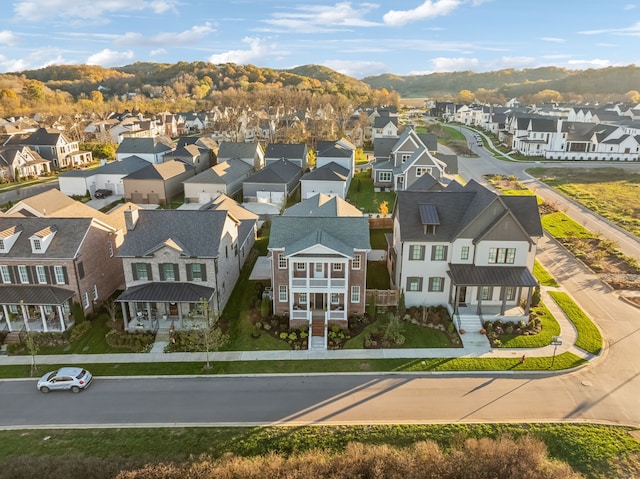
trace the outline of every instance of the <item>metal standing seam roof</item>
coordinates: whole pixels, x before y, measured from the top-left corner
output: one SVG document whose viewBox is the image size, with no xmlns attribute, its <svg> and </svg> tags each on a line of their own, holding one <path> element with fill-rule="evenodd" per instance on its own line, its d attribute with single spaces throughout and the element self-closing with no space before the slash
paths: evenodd
<svg viewBox="0 0 640 479">
<path fill-rule="evenodd" d="M 436 205 L 432 203 L 419 203 L 418 207 L 420 214 L 422 225 L 439 225 L 440 221 L 438 215 Z"/>
<path fill-rule="evenodd" d="M 449 264 L 449 269 L 448 273 L 453 283 L 458 286 L 498 286 L 515 287 L 519 286 L 526 287 L 535 287 L 539 283 L 526 267 L 504 266 L 478 266 L 471 264 Z"/>
<path fill-rule="evenodd" d="M 202 299 L 211 300 L 215 291 L 214 288 L 204 286 L 191 283 L 179 282 L 152 282 L 129 288 L 118 297 L 117 302 L 128 302 L 132 301 L 141 302 L 187 302 L 196 303 Z"/>
<path fill-rule="evenodd" d="M 7 305 L 17 305 L 21 304 L 30 305 L 61 305 L 75 295 L 74 291 L 58 287 L 46 285 L 3 285 L 0 289 L 0 303 Z"/>
</svg>

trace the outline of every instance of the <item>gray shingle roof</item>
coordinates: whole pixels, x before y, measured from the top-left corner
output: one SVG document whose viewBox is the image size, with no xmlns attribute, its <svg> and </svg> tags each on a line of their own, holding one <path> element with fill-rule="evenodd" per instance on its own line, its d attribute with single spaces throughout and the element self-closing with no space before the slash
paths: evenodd
<svg viewBox="0 0 640 479">
<path fill-rule="evenodd" d="M 173 150 L 175 146 L 171 139 L 165 136 L 159 136 L 151 138 L 143 138 L 125 137 L 118 147 L 116 154 L 129 154 L 133 155 L 140 154 L 153 154 L 171 151 Z"/>
<path fill-rule="evenodd" d="M 274 143 L 267 145 L 265 152 L 265 159 L 278 159 L 282 158 L 291 159 L 302 159 L 306 158 L 307 152 L 307 148 L 306 144 L 295 144 Z"/>
<path fill-rule="evenodd" d="M 219 146 L 218 157 L 220 161 L 231 158 L 237 158 L 252 159 L 257 155 L 257 150 L 261 146 L 256 143 L 225 142 L 221 142 Z"/>
<path fill-rule="evenodd" d="M 168 241 L 172 241 L 188 251 L 188 256 L 213 258 L 219 256 L 220 237 L 227 215 L 226 211 L 206 210 L 138 210 L 139 217 L 134 229 L 128 231 L 119 253 L 120 257 L 142 257 Z"/>
<path fill-rule="evenodd" d="M 301 180 L 328 181 L 346 181 L 350 171 L 346 168 L 334 162 L 331 162 L 323 166 L 315 169 L 302 176 Z"/>
<path fill-rule="evenodd" d="M 47 258 L 67 259 L 75 257 L 93 221 L 91 218 L 49 218 L 27 217 L 0 217 L 0 232 L 15 226 L 22 226 L 22 232 L 11 249 L 8 253 L 0 253 L 0 258 L 24 259 Z M 52 226 L 58 228 L 45 253 L 33 253 L 29 238 L 39 231 Z"/>
<path fill-rule="evenodd" d="M 165 180 L 179 175 L 187 171 L 194 170 L 194 166 L 190 165 L 178 160 L 170 160 L 163 163 L 155 164 L 150 164 L 146 167 L 133 172 L 125 177 L 124 179 L 134 179 L 138 180 L 143 179 L 160 179 Z"/>
<path fill-rule="evenodd" d="M 324 216 L 335 217 L 341 216 L 358 217 L 362 217 L 362 212 L 354 206 L 337 196 L 330 196 L 319 193 L 288 208 L 284 211 L 283 216 L 316 217 L 320 217 Z"/>
<path fill-rule="evenodd" d="M 253 170 L 253 167 L 244 161 L 238 158 L 232 158 L 227 161 L 218 164 L 187 180 L 183 183 L 224 184 L 230 184 L 246 176 L 249 172 Z"/>
<path fill-rule="evenodd" d="M 269 244 L 269 248 L 284 248 L 286 255 L 293 254 L 305 248 L 318 244 L 335 250 L 347 256 L 353 256 L 353 249 L 366 250 L 370 249 L 368 217 L 307 217 L 277 216 L 272 219 L 272 223 Z"/>
<path fill-rule="evenodd" d="M 301 174 L 303 170 L 299 166 L 286 159 L 281 159 L 268 165 L 264 168 L 258 171 L 246 179 L 244 183 L 254 183 L 277 184 L 288 183 Z"/>
</svg>

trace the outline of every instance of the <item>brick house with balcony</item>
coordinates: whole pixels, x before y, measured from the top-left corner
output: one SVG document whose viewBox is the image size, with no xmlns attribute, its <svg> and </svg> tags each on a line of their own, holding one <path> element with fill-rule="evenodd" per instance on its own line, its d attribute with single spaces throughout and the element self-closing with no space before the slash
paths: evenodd
<svg viewBox="0 0 640 479">
<path fill-rule="evenodd" d="M 331 324 L 337 324 L 344 328 L 348 326 L 348 316 L 365 313 L 367 254 L 370 248 L 368 219 L 364 217 L 316 216 L 285 216 L 273 217 L 268 249 L 271 256 L 271 280 L 273 291 L 273 314 L 289 316 L 290 328 L 310 328 L 311 339 L 310 348 L 326 349 L 327 329 Z"/>
<path fill-rule="evenodd" d="M 0 328 L 10 332 L 27 330 L 36 331 L 64 331 L 74 323 L 71 314 L 73 301 L 80 303 L 86 314 L 94 311 L 97 304 L 109 297 L 123 282 L 121 262 L 117 255 L 117 229 L 98 219 L 88 218 L 25 217 L 17 216 L 0 216 L 0 320 Z"/>
</svg>

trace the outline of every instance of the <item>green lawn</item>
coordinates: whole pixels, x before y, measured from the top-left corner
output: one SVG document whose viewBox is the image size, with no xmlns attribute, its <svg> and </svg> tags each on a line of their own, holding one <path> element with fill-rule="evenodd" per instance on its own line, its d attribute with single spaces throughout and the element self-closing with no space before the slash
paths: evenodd
<svg viewBox="0 0 640 479">
<path fill-rule="evenodd" d="M 570 298 L 568 294 L 563 292 L 548 292 L 554 300 L 576 327 L 578 335 L 576 342 L 576 346 L 586 351 L 595 355 L 599 354 L 603 344 L 603 340 L 600 332 L 596 326 L 591 320 L 574 301 Z"/>
<path fill-rule="evenodd" d="M 503 348 L 537 348 L 549 345 L 553 336 L 559 336 L 561 333 L 560 325 L 549 311 L 541 302 L 538 307 L 532 309 L 540 319 L 542 323 L 542 329 L 538 334 L 525 336 L 521 335 L 514 336 L 505 334 L 499 336 Z"/>
<path fill-rule="evenodd" d="M 388 234 L 392 233 L 392 229 L 370 229 L 370 241 L 372 249 L 385 250 L 387 249 L 387 242 L 384 234 Z"/>
<path fill-rule="evenodd" d="M 367 261 L 367 275 L 366 284 L 367 289 L 371 289 L 386 290 L 390 289 L 390 280 L 385 261 Z"/>
<path fill-rule="evenodd" d="M 546 230 L 554 237 L 559 239 L 568 238 L 594 238 L 596 237 L 588 230 L 562 212 L 555 212 L 541 217 L 542 226 Z"/>
<path fill-rule="evenodd" d="M 558 287 L 559 285 L 550 273 L 535 259 L 533 271 L 535 278 L 539 281 L 541 285 L 549 287 Z"/>
<path fill-rule="evenodd" d="M 391 214 L 395 201 L 395 192 L 375 192 L 372 179 L 369 171 L 364 171 L 356 174 L 351 182 L 347 196 L 347 198 L 352 204 L 368 213 L 378 213 L 380 204 L 385 201 L 387 202 L 388 210 Z"/>
<path fill-rule="evenodd" d="M 446 348 L 453 347 L 444 332 L 430 328 L 421 327 L 402 320 L 401 325 L 401 333 L 405 338 L 405 343 L 400 347 L 405 348 Z M 370 333 L 378 329 L 385 329 L 390 321 L 386 317 L 376 321 L 368 326 L 357 336 L 351 339 L 345 343 L 344 349 L 363 349 L 364 338 L 367 333 Z"/>
</svg>

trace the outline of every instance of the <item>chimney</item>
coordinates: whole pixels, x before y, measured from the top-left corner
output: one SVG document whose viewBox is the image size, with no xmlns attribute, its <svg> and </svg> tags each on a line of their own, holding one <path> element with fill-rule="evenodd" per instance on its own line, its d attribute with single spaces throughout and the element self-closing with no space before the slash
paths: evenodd
<svg viewBox="0 0 640 479">
<path fill-rule="evenodd" d="M 124 211 L 125 224 L 127 232 L 134 229 L 137 222 L 139 213 L 137 208 L 133 210 L 130 205 L 129 209 Z"/>
</svg>

